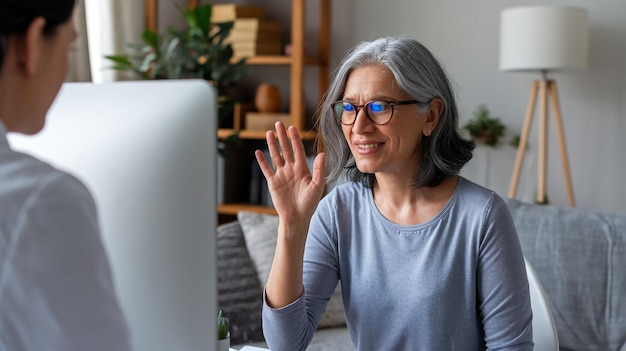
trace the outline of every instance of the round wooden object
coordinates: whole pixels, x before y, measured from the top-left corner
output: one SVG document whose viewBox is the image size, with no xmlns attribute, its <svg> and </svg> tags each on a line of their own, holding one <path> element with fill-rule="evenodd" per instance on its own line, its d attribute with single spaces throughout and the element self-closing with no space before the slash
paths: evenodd
<svg viewBox="0 0 626 351">
<path fill-rule="evenodd" d="M 256 91 L 255 98 L 255 105 L 256 109 L 260 112 L 267 113 L 275 113 L 279 111 L 281 104 L 281 98 L 279 88 L 271 84 L 263 83 L 258 86 Z"/>
</svg>

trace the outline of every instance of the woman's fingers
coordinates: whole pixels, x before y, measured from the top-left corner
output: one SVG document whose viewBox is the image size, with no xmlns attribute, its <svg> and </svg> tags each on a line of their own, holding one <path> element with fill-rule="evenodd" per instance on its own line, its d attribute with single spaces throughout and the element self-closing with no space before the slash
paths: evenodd
<svg viewBox="0 0 626 351">
<path fill-rule="evenodd" d="M 298 131 L 295 127 L 291 126 L 287 129 L 282 122 L 276 122 L 276 131 L 267 131 L 266 138 L 270 160 L 266 159 L 262 151 L 256 149 L 255 154 L 258 163 L 265 177 L 269 178 L 279 173 L 281 168 L 288 167 L 292 177 L 293 175 L 301 176 L 303 172 L 311 175 L 307 165 L 306 152 L 302 141 Z"/>
<path fill-rule="evenodd" d="M 294 126 L 289 127 L 289 132 L 291 140 L 291 144 L 292 148 L 290 149 L 293 153 L 292 155 L 293 161 L 306 163 L 306 153 L 304 149 L 304 146 L 301 140 L 299 133 Z"/>
<path fill-rule="evenodd" d="M 323 186 L 325 179 L 325 153 L 320 153 L 314 158 L 312 181 L 316 184 Z"/>
<path fill-rule="evenodd" d="M 287 163 L 294 163 L 294 158 L 292 149 L 291 144 L 289 140 L 285 126 L 282 122 L 276 122 L 275 125 L 276 131 L 278 135 L 278 140 L 280 144 L 280 148 L 282 152 L 282 159 Z M 294 127 L 290 127 L 290 132 L 293 136 Z M 297 135 L 297 130 L 296 133 Z"/>
<path fill-rule="evenodd" d="M 294 126 L 287 128 L 281 123 L 276 123 L 276 132 L 268 131 L 266 135 L 269 157 L 261 150 L 255 150 L 255 156 L 262 172 L 267 181 L 273 203 L 276 209 L 283 218 L 292 218 L 297 219 L 306 218 L 310 219 L 315 207 L 322 195 L 324 188 L 325 169 L 324 164 L 324 154 L 319 154 L 315 159 L 312 171 L 308 167 L 305 148 L 298 131 Z"/>
<path fill-rule="evenodd" d="M 276 132 L 268 131 L 266 134 L 266 139 L 270 156 L 273 164 L 276 167 L 281 167 L 285 165 L 285 163 L 293 164 L 297 161 L 306 163 L 306 154 L 299 133 L 295 127 L 291 126 L 287 129 L 282 122 L 278 122 L 275 124 Z"/>
<path fill-rule="evenodd" d="M 268 131 L 266 134 L 266 140 L 268 147 L 269 154 L 272 162 L 275 168 L 277 167 L 281 167 L 284 165 L 284 161 L 281 155 L 281 153 L 277 142 L 276 137 L 273 131 Z"/>
<path fill-rule="evenodd" d="M 261 170 L 265 178 L 267 179 L 273 176 L 274 172 L 272 168 L 266 159 L 265 156 L 261 150 L 256 150 L 255 152 L 255 156 Z"/>
</svg>

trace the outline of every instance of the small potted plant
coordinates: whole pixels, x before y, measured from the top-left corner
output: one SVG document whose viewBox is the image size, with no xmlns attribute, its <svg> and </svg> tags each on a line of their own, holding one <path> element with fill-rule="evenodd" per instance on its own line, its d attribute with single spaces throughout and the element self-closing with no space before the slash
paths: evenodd
<svg viewBox="0 0 626 351">
<path fill-rule="evenodd" d="M 503 136 L 506 128 L 504 124 L 497 118 L 490 116 L 490 112 L 485 105 L 480 105 L 474 113 L 474 118 L 469 121 L 464 127 L 464 128 L 468 130 L 471 136 L 476 142 L 493 147 L 497 146 L 500 138 Z"/>
<path fill-rule="evenodd" d="M 218 351 L 228 351 L 230 348 L 230 340 L 229 325 L 229 321 L 227 317 L 223 316 L 221 309 L 218 314 L 217 320 L 218 336 Z"/>
</svg>

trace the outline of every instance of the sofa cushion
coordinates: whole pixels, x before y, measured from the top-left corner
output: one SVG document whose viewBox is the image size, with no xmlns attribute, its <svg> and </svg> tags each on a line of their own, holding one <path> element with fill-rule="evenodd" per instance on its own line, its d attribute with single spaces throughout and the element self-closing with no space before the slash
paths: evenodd
<svg viewBox="0 0 626 351">
<path fill-rule="evenodd" d="M 231 343 L 238 344 L 264 340 L 262 330 L 262 291 L 253 265 L 248 253 L 241 228 L 236 221 L 218 226 L 217 232 L 218 274 L 218 307 L 229 320 L 230 324 Z"/>
<path fill-rule="evenodd" d="M 562 208 L 551 206 L 529 204 L 513 199 L 506 199 L 515 222 L 524 255 L 535 269 L 550 301 L 561 348 L 569 350 L 619 350 L 626 340 L 626 214 L 620 214 L 574 208 Z"/>
<path fill-rule="evenodd" d="M 238 213 L 238 220 L 242 228 L 248 250 L 257 272 L 259 281 L 263 287 L 268 278 L 275 251 L 277 240 L 278 220 L 278 216 L 242 211 Z M 319 322 L 318 328 L 324 328 L 341 326 L 345 326 L 345 319 L 340 285 L 339 284 L 327 305 L 326 309 Z"/>
</svg>

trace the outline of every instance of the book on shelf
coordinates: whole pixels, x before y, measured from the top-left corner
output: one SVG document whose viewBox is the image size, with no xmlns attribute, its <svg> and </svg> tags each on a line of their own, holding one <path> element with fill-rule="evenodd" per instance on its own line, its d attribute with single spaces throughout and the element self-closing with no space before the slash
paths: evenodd
<svg viewBox="0 0 626 351">
<path fill-rule="evenodd" d="M 225 38 L 224 43 L 245 43 L 249 42 L 262 43 L 272 42 L 277 43 L 282 43 L 282 37 L 281 33 L 269 32 L 243 31 L 231 31 L 229 35 Z"/>
<path fill-rule="evenodd" d="M 252 42 L 237 42 L 235 43 L 231 43 L 233 51 L 233 57 L 236 58 L 248 57 L 260 55 L 283 55 L 283 45 L 279 42 L 258 43 Z"/>
<path fill-rule="evenodd" d="M 249 195 L 248 202 L 251 204 L 261 205 L 263 202 L 264 196 L 262 187 L 268 183 L 263 184 L 263 179 L 264 177 L 255 158 L 254 157 L 251 161 L 249 184 Z"/>
<path fill-rule="evenodd" d="M 273 203 L 269 192 L 267 180 L 260 169 L 258 163 L 254 157 L 251 164 L 249 196 L 249 203 L 262 206 L 269 207 L 273 207 Z M 271 160 L 269 150 L 266 148 L 262 150 L 266 160 Z"/>
<path fill-rule="evenodd" d="M 251 130 L 265 130 L 263 131 L 272 130 L 275 128 L 274 124 L 278 121 L 280 121 L 287 126 L 291 124 L 290 115 L 289 113 L 273 113 L 251 112 L 247 112 L 245 115 L 245 128 Z"/>
<path fill-rule="evenodd" d="M 225 22 L 234 21 L 241 18 L 256 18 L 260 19 L 264 18 L 265 14 L 265 10 L 263 7 L 242 5 L 230 4 L 213 4 L 211 12 L 211 21 L 216 23 L 221 22 Z"/>
<path fill-rule="evenodd" d="M 282 27 L 280 22 L 273 20 L 262 19 L 256 18 L 239 18 L 233 21 L 233 27 L 230 32 L 243 32 L 248 31 L 257 32 L 261 32 L 282 33 Z"/>
</svg>

